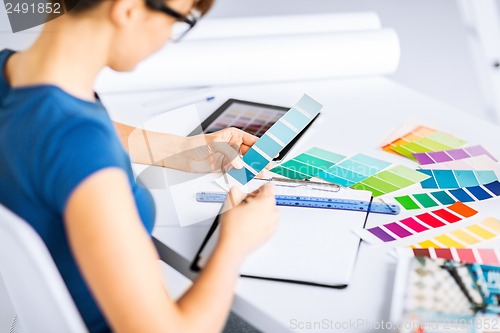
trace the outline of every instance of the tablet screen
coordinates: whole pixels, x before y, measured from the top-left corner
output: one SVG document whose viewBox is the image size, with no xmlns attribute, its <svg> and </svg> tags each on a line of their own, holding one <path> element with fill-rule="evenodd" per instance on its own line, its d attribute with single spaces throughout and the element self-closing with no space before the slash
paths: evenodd
<svg viewBox="0 0 500 333">
<path fill-rule="evenodd" d="M 259 137 L 261 136 L 291 108 L 259 103 L 234 99 L 229 99 L 203 122 L 201 126 L 203 133 L 212 133 L 228 127 L 234 127 Z M 277 161 L 282 159 L 298 140 L 300 137 L 315 120 L 315 118 L 297 137 L 280 152 L 279 156 L 273 160 Z M 199 130 L 195 130 L 190 135 L 200 134 Z"/>
<path fill-rule="evenodd" d="M 266 106 L 262 106 L 246 104 L 239 102 L 234 102 L 227 107 L 208 127 L 206 133 L 216 132 L 217 131 L 229 127 L 235 127 L 249 133 L 260 137 L 262 135 L 278 120 L 286 113 L 287 109 L 280 110 L 278 109 L 271 109 Z"/>
</svg>

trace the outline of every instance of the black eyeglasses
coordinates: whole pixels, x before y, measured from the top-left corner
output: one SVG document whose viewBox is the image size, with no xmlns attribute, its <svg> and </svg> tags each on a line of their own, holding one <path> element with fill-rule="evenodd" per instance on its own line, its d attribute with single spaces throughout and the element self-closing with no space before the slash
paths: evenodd
<svg viewBox="0 0 500 333">
<path fill-rule="evenodd" d="M 152 9 L 158 11 L 160 11 L 165 14 L 176 19 L 177 21 L 175 25 L 173 26 L 171 40 L 174 42 L 178 42 L 183 39 L 188 32 L 195 26 L 199 18 L 196 14 L 191 13 L 186 16 L 181 14 L 164 4 L 159 1 L 150 0 L 146 0 L 146 5 Z"/>
</svg>

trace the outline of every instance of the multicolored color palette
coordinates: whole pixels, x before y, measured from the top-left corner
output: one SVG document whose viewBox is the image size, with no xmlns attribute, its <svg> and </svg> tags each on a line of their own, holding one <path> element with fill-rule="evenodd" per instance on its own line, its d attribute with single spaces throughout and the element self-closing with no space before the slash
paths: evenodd
<svg viewBox="0 0 500 333">
<path fill-rule="evenodd" d="M 415 257 L 428 257 L 432 259 L 438 259 L 451 260 L 468 264 L 500 265 L 500 254 L 498 250 L 494 249 L 472 248 L 421 248 L 417 249 L 409 249 Z"/>
<path fill-rule="evenodd" d="M 481 145 L 477 145 L 475 146 L 467 147 L 459 149 L 448 150 L 444 151 L 431 152 L 417 153 L 413 154 L 413 155 L 420 165 L 426 165 L 446 162 L 465 159 L 476 156 L 486 155 L 490 157 L 494 161 L 498 162 L 498 160 L 491 154 Z"/>
<path fill-rule="evenodd" d="M 431 239 L 426 240 L 413 245 L 414 248 L 464 248 L 478 245 L 483 242 L 491 240 L 497 237 L 500 233 L 500 221 L 494 218 L 490 217 L 481 222 L 474 224 L 442 234 Z"/>
<path fill-rule="evenodd" d="M 496 181 L 488 184 L 448 190 L 437 191 L 428 193 L 411 194 L 402 196 L 395 197 L 394 199 L 406 210 L 424 209 L 440 206 L 449 205 L 457 201 L 464 202 L 482 201 L 500 196 L 500 181 Z"/>
<path fill-rule="evenodd" d="M 347 187 L 351 186 L 379 172 L 391 165 L 391 163 L 384 161 L 362 154 L 358 154 L 354 156 L 343 160 L 327 170 L 319 172 L 316 176 L 317 177 L 332 183 Z"/>
<path fill-rule="evenodd" d="M 228 171 L 227 175 L 231 176 L 234 180 L 243 185 L 246 184 L 256 176 L 259 172 L 263 170 L 268 163 L 287 145 L 317 116 L 321 109 L 322 105 L 307 95 L 304 95 L 292 108 L 263 134 L 259 139 L 247 152 L 243 157 L 244 167 L 240 169 L 234 168 Z"/>
<path fill-rule="evenodd" d="M 413 236 L 423 232 L 435 229 L 447 225 L 452 224 L 475 215 L 477 211 L 466 205 L 460 202 L 456 202 L 450 206 L 403 219 L 402 220 L 374 227 L 357 231 L 357 234 L 363 239 L 371 243 L 380 244 L 391 242 Z"/>
<path fill-rule="evenodd" d="M 499 180 L 493 170 L 445 170 L 421 169 L 419 171 L 430 176 L 429 178 L 421 182 L 422 188 L 433 189 L 448 189 L 466 187 L 481 185 L 490 183 Z"/>
<path fill-rule="evenodd" d="M 304 153 L 297 156 L 275 167 L 271 171 L 275 173 L 294 180 L 302 180 L 311 178 L 315 176 L 320 172 L 328 169 L 347 157 L 345 156 L 328 151 L 317 147 L 313 147 Z"/>
<path fill-rule="evenodd" d="M 351 186 L 351 188 L 362 190 L 367 190 L 371 191 L 374 197 L 380 196 L 420 182 L 430 177 L 429 176 L 404 166 L 399 165 L 378 173 L 356 184 Z"/>
<path fill-rule="evenodd" d="M 452 135 L 423 126 L 419 126 L 409 133 L 401 137 L 382 147 L 382 149 L 391 152 L 395 152 L 412 160 L 416 160 L 413 154 L 418 153 L 431 152 L 447 150 L 458 148 L 464 145 L 467 142 Z"/>
</svg>

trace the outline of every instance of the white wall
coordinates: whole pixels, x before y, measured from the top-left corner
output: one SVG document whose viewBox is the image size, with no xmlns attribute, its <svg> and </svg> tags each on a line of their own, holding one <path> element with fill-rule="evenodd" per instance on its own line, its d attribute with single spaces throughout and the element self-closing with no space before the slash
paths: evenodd
<svg viewBox="0 0 500 333">
<path fill-rule="evenodd" d="M 483 118 L 487 117 L 478 86 L 478 80 L 469 50 L 457 2 L 452 0 L 299 0 L 216 0 L 216 5 L 208 17 L 240 17 L 260 15 L 281 15 L 307 13 L 358 11 L 373 10 L 380 15 L 383 27 L 394 27 L 400 36 L 402 53 L 400 68 L 391 76 L 394 80 L 437 99 Z"/>
</svg>

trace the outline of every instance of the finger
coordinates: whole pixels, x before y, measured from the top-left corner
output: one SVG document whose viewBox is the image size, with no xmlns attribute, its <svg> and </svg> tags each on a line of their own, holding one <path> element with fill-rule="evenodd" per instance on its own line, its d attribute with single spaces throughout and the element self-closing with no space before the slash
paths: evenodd
<svg viewBox="0 0 500 333">
<path fill-rule="evenodd" d="M 272 183 L 268 183 L 263 186 L 259 188 L 259 192 L 256 194 L 256 198 L 264 198 L 273 197 L 275 196 L 274 191 L 274 186 Z"/>
<path fill-rule="evenodd" d="M 244 163 L 242 159 L 238 156 L 236 156 L 230 163 L 234 168 L 238 169 L 242 169 L 244 167 Z"/>
<path fill-rule="evenodd" d="M 253 146 L 257 141 L 259 138 L 256 136 L 249 133 L 245 132 L 241 130 L 238 130 L 238 132 L 241 137 L 242 141 L 242 145 L 249 147 Z"/>
<path fill-rule="evenodd" d="M 240 147 L 241 152 L 243 155 L 252 147 L 243 144 Z"/>
<path fill-rule="evenodd" d="M 244 165 L 242 159 L 241 159 L 239 154 L 229 143 L 225 142 L 214 142 L 209 144 L 210 148 L 212 151 L 220 153 L 224 155 L 232 166 L 238 169 L 242 169 Z"/>
<path fill-rule="evenodd" d="M 235 207 L 243 201 L 247 195 L 246 193 L 242 191 L 236 186 L 231 188 L 226 199 L 224 203 L 224 210 Z"/>
</svg>

